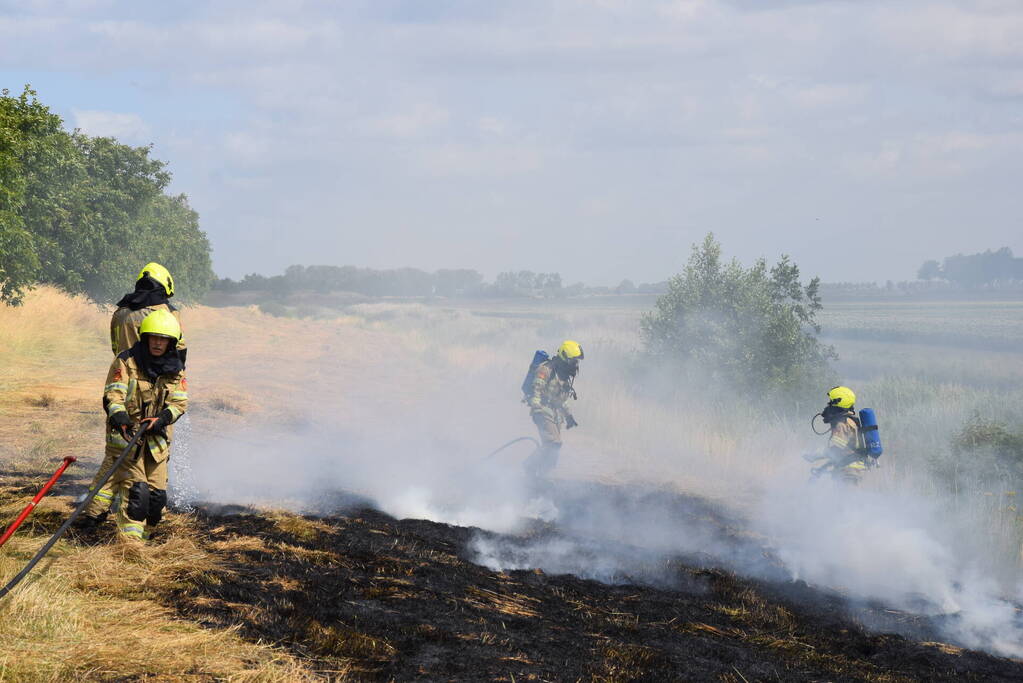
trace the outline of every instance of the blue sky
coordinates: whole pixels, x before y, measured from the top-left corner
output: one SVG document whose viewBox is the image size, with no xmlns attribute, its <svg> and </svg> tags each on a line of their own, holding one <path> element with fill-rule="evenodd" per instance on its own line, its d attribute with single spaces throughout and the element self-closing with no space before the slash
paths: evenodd
<svg viewBox="0 0 1023 683">
<path fill-rule="evenodd" d="M 571 282 L 658 281 L 679 270 L 693 241 L 714 230 L 728 253 L 744 260 L 789 252 L 805 271 L 831 281 L 911 278 L 922 260 L 1006 245 L 1023 254 L 1020 184 L 1023 138 L 1023 3 L 1007 0 L 957 2 L 626 0 L 273 2 L 137 3 L 98 0 L 0 2 L 0 78 L 14 92 L 28 81 L 69 126 L 153 147 L 175 175 L 173 190 L 188 193 L 214 246 L 215 269 L 222 275 L 280 271 L 290 263 L 479 268 L 490 276 L 504 269 L 558 270 Z"/>
</svg>

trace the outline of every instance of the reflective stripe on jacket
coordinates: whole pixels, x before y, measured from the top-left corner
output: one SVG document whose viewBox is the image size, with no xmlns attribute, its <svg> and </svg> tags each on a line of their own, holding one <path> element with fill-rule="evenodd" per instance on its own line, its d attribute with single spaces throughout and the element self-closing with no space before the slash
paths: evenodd
<svg viewBox="0 0 1023 683">
<path fill-rule="evenodd" d="M 188 403 L 187 382 L 184 372 L 171 375 L 160 375 L 153 381 L 143 374 L 128 351 L 117 354 L 111 364 L 104 389 L 104 401 L 108 416 L 125 410 L 136 424 L 145 418 L 156 417 L 165 408 L 169 409 L 175 421 L 186 412 Z M 145 438 L 154 457 L 159 461 L 169 456 L 170 443 L 167 434 L 153 433 Z M 117 430 L 109 429 L 107 443 L 123 447 L 128 444 Z"/>
</svg>

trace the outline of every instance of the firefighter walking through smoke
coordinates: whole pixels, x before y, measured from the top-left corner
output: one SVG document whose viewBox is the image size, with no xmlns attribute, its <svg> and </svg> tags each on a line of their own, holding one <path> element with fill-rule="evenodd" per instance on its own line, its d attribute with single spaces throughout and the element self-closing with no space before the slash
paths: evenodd
<svg viewBox="0 0 1023 683">
<path fill-rule="evenodd" d="M 524 388 L 532 419 L 537 427 L 541 442 L 540 447 L 523 463 L 529 477 L 536 479 L 545 477 L 557 466 L 561 445 L 561 424 L 569 430 L 578 425 L 567 405 L 568 400 L 578 398 L 573 385 L 579 369 L 579 362 L 585 357 L 582 348 L 577 341 L 565 340 L 554 356 L 545 360 L 537 358 L 530 370 L 532 378 Z"/>
<path fill-rule="evenodd" d="M 137 454 L 128 458 L 113 476 L 109 487 L 99 491 L 83 515 L 81 527 L 87 530 L 96 526 L 102 513 L 113 503 L 120 537 L 133 540 L 146 540 L 160 520 L 167 500 L 167 462 L 170 455 L 171 438 L 167 430 L 187 409 L 187 388 L 181 356 L 176 345 L 181 336 L 180 324 L 170 311 L 161 308 L 147 315 L 139 327 L 140 340 L 114 358 L 108 373 L 103 399 L 108 425 L 104 466 L 109 467 L 138 428 L 146 431 Z"/>
</svg>

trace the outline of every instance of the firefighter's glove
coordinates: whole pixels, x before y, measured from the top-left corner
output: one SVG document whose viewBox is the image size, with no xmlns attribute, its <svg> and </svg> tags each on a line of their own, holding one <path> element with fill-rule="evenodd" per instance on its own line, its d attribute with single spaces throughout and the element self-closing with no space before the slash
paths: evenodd
<svg viewBox="0 0 1023 683">
<path fill-rule="evenodd" d="M 143 419 L 142 424 L 145 430 L 151 432 L 158 432 L 162 430 L 167 426 L 172 423 L 174 418 L 173 414 L 169 409 L 165 408 L 159 413 L 157 417 Z"/>
<path fill-rule="evenodd" d="M 578 424 L 574 417 L 570 414 L 566 416 L 566 429 L 571 429 L 578 426 Z"/>
<path fill-rule="evenodd" d="M 126 411 L 119 411 L 112 414 L 109 418 L 109 423 L 112 428 L 120 432 L 126 439 L 130 439 L 134 434 L 134 424 Z"/>
</svg>

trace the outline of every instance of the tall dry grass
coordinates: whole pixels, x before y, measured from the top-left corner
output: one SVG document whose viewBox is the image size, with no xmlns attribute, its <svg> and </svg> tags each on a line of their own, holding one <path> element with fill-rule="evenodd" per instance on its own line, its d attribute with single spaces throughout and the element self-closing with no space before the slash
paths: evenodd
<svg viewBox="0 0 1023 683">
<path fill-rule="evenodd" d="M 129 680 L 151 679 L 174 680 L 299 681 L 316 678 L 301 661 L 274 648 L 244 640 L 231 629 L 206 629 L 165 606 L 168 591 L 207 580 L 222 560 L 197 545 L 186 517 L 171 515 L 163 530 L 167 541 L 143 548 L 118 544 L 84 547 L 61 541 L 22 584 L 0 602 L 0 681 Z M 99 391 L 110 360 L 108 311 L 45 286 L 30 292 L 21 308 L 0 307 L 0 522 L 3 526 L 17 514 L 64 455 L 82 457 L 63 480 L 91 477 L 90 459 L 102 455 L 101 413 L 97 410 Z M 50 494 L 0 552 L 0 582 L 7 583 L 71 510 L 69 498 Z M 240 328 L 254 324 L 236 311 L 231 314 L 208 316 L 211 327 L 234 315 Z M 201 332 L 205 318 L 199 314 L 194 328 Z"/>
<path fill-rule="evenodd" d="M 41 358 L 58 358 L 76 354 L 95 346 L 102 352 L 103 342 L 108 339 L 109 311 L 90 303 L 88 299 L 80 296 L 70 296 L 51 286 L 41 286 L 28 293 L 21 307 L 0 306 L 0 367 L 9 368 L 12 363 Z M 108 340 L 105 348 L 110 349 Z"/>
<path fill-rule="evenodd" d="M 313 680 L 312 674 L 293 657 L 272 648 L 244 641 L 232 630 L 209 630 L 180 617 L 157 600 L 168 587 L 203 581 L 216 565 L 216 559 L 179 533 L 165 543 L 146 547 L 122 544 L 106 545 L 82 549 L 60 542 L 38 571 L 0 604 L 0 681 L 123 680 L 162 676 L 176 680 L 188 678 L 242 681 L 290 681 Z M 19 538 L 0 558 L 0 576 L 10 576 L 39 542 L 34 538 Z"/>
</svg>

